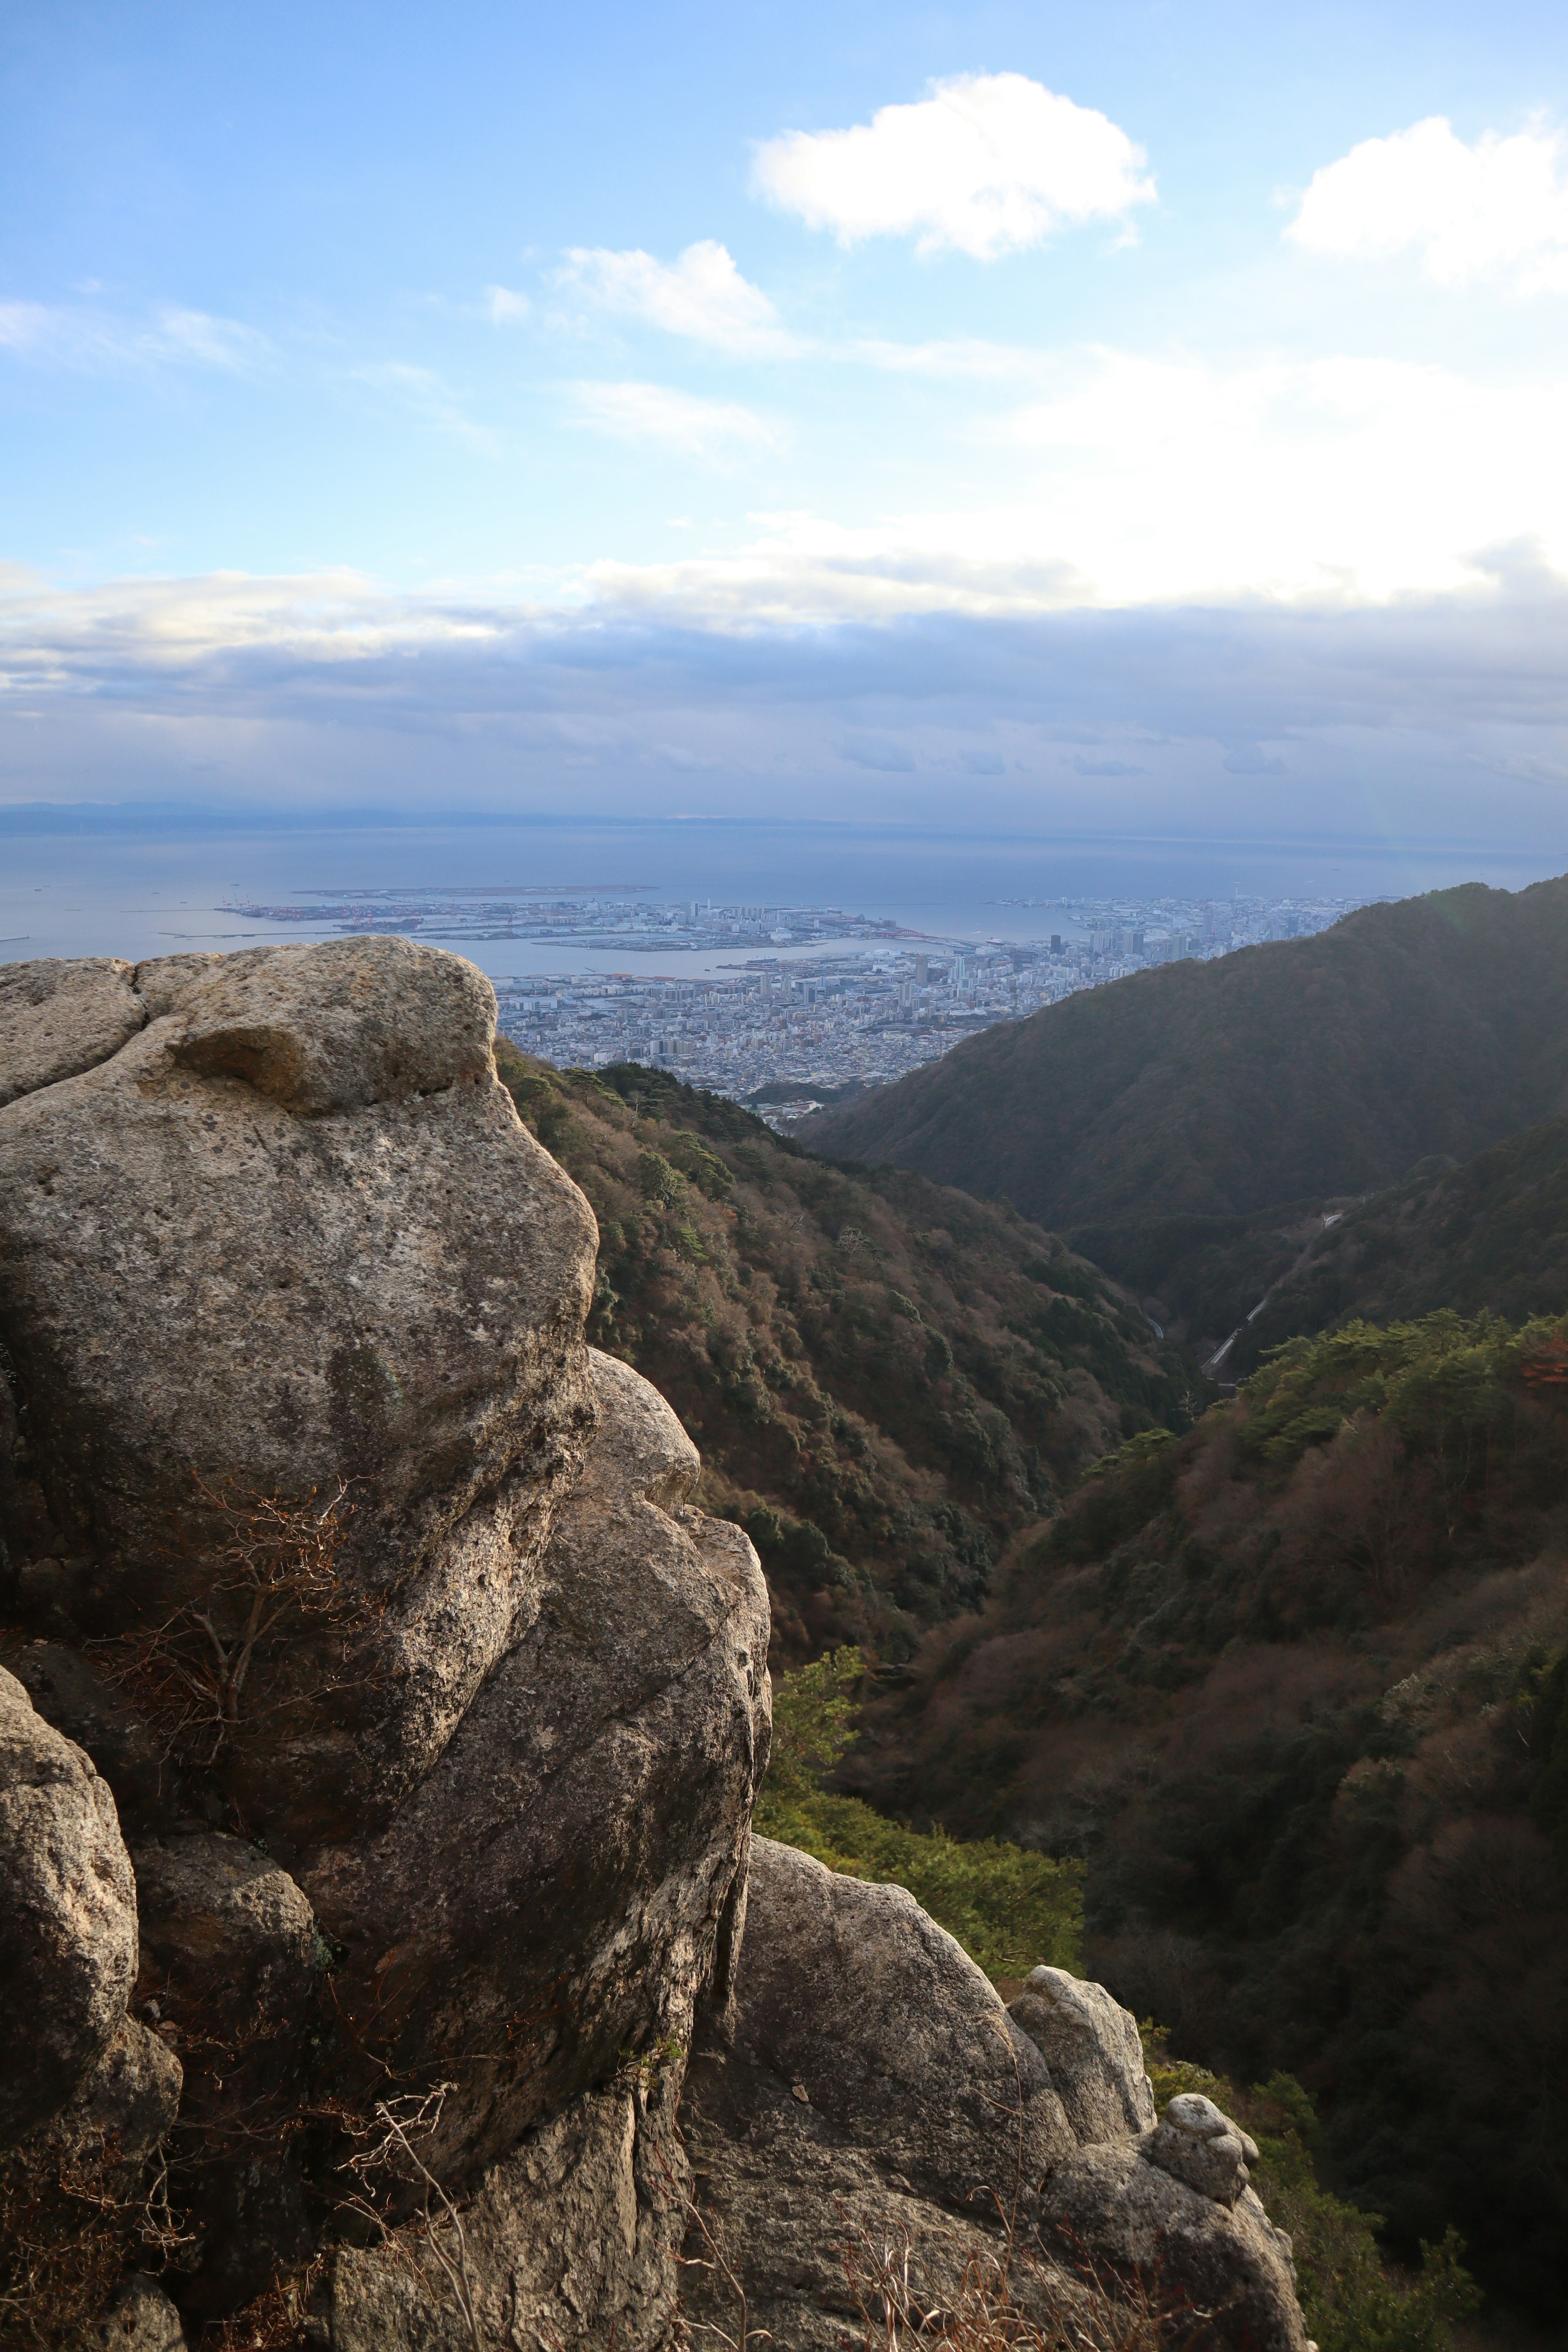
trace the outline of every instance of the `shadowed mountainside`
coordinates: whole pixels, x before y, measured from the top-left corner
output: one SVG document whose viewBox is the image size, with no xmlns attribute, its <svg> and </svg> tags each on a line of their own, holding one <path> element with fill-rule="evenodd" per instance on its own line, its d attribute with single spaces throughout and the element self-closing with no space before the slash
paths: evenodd
<svg viewBox="0 0 1568 2352">
<path fill-rule="evenodd" d="M 1184 2054 L 1253 2081 L 1287 2068 L 1321 2100 L 1337 2184 L 1388 2220 L 1407 2250 L 1457 2222 L 1484 2278 L 1545 2313 L 1559 2305 L 1568 2137 L 1559 2090 L 1568 2062 L 1568 1337 L 1561 1321 L 1510 1327 L 1445 1314 L 1384 1331 L 1363 1324 L 1290 1346 L 1184 1439 L 1146 1432 L 1091 1474 L 1049 1531 L 1015 1559 L 983 1613 L 931 1633 L 912 1674 L 873 1704 L 840 1783 L 887 1809 L 1086 1859 L 1087 1965 L 1128 2007 L 1167 2022 Z"/>
<path fill-rule="evenodd" d="M 1005 1198 L 1054 1229 L 1138 1224 L 1157 1217 L 1237 1218 L 1280 1203 L 1358 1195 L 1403 1181 L 1418 1160 L 1436 1153 L 1458 1160 L 1568 1108 L 1568 877 L 1510 894 L 1475 884 L 1356 913 L 1314 939 L 1250 948 L 1210 963 L 1179 963 L 1076 995 L 1020 1023 L 999 1024 L 894 1085 L 802 1123 L 800 1137 L 813 1150 L 911 1169 L 988 1198 Z"/>
<path fill-rule="evenodd" d="M 1469 1316 L 1484 1312 L 1515 1320 L 1568 1311 L 1568 1120 L 1554 1119 L 1499 1144 L 1458 1168 L 1428 1174 L 1354 1207 L 1327 1231 L 1319 1230 L 1226 1357 L 1226 1372 L 1241 1378 L 1254 1370 L 1268 1349 L 1290 1337 L 1330 1329 L 1358 1316 L 1379 1323 L 1413 1319 L 1446 1307 Z"/>
<path fill-rule="evenodd" d="M 1132 1290 L 1171 1339 L 1192 1348 L 1201 1361 L 1234 1333 L 1218 1376 L 1230 1382 L 1249 1376 L 1275 1345 L 1359 1318 L 1382 1323 L 1417 1318 L 1447 1307 L 1466 1315 L 1486 1312 L 1517 1320 L 1568 1311 L 1568 1121 L 1557 1118 L 1510 1138 L 1458 1167 L 1438 1157 L 1412 1173 L 1411 1180 L 1365 1199 L 1297 1202 L 1233 1219 L 1156 1218 L 1136 1224 L 1079 1227 L 1067 1236 L 1071 1244 Z"/>
</svg>

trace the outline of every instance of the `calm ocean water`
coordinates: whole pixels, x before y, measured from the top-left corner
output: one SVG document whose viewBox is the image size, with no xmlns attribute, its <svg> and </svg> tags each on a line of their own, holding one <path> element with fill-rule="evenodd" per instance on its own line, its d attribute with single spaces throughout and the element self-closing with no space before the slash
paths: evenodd
<svg viewBox="0 0 1568 2352">
<path fill-rule="evenodd" d="M 220 820 L 170 810 L 35 815 L 0 810 L 0 961 L 102 952 L 136 959 L 182 950 L 330 935 L 332 929 L 258 923 L 221 911 L 224 900 L 289 902 L 311 890 L 552 887 L 566 892 L 648 885 L 656 898 L 837 907 L 948 937 L 1028 939 L 1062 925 L 1059 911 L 999 904 L 1004 899 L 1226 898 L 1235 890 L 1266 896 L 1397 897 L 1470 878 L 1515 888 L 1553 869 L 1527 856 L 1407 845 L 1120 840 L 739 821 L 392 820 L 374 823 Z M 462 948 L 490 972 L 605 968 L 605 956 L 590 949 L 547 951 L 499 940 Z M 703 958 L 682 956 L 679 970 L 696 975 Z"/>
</svg>

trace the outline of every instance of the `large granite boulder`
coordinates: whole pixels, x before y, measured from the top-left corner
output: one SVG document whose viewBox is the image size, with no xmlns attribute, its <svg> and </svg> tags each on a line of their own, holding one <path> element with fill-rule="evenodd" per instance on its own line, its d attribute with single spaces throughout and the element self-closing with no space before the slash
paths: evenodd
<svg viewBox="0 0 1568 2352">
<path fill-rule="evenodd" d="M 494 1072 L 489 985 L 459 959 L 384 939 L 100 972 L 88 988 L 53 972 L 13 990 L 14 1097 L 0 1112 L 0 1333 L 11 1369 L 1 1498 L 19 1674 L 124 1789 L 132 1811 L 143 1942 L 139 2015 L 187 2060 L 172 2165 L 193 2239 L 167 2284 L 192 2323 L 218 2318 L 319 2244 L 342 2246 L 324 2282 L 332 2329 L 439 2329 L 443 2274 L 419 2215 L 427 2196 L 462 2200 L 475 2263 L 568 2340 L 656 2341 L 673 2309 L 684 2161 L 672 2118 L 700 2001 L 728 1997 L 743 1916 L 750 1811 L 768 1738 L 766 1586 L 747 1538 L 691 1506 L 700 1459 L 671 1412 L 639 1376 L 583 1344 L 596 1234 L 583 1197 L 521 1126 Z M 88 1004 L 74 1049 L 63 1009 Z"/>
<path fill-rule="evenodd" d="M 979 1969 L 904 1889 L 834 1874 L 799 1851 L 760 1838 L 753 1840 L 745 1942 L 730 2009 L 710 2012 L 694 2051 L 681 2119 L 696 2181 L 684 2303 L 693 2324 L 732 2333 L 742 2297 L 750 2323 L 795 2352 L 840 2352 L 848 2327 L 858 2338 L 882 2246 L 908 2242 L 925 2294 L 942 2300 L 971 2260 L 991 2261 L 1006 2229 L 1032 2231 L 1041 2178 L 1078 2147 L 1045 2063 Z"/>
<path fill-rule="evenodd" d="M 668 1404 L 636 1372 L 596 1351 L 590 1360 L 601 1420 L 582 1483 L 555 1519 L 537 1617 L 483 1686 L 443 1758 L 390 1826 L 374 1838 L 319 1850 L 301 1880 L 325 1930 L 346 1948 L 331 1989 L 357 2066 L 389 2067 L 399 2081 L 452 2083 L 426 2158 L 438 2172 L 492 2160 L 563 2097 L 615 2075 L 623 2052 L 690 2042 L 697 1995 L 728 1967 L 742 1899 L 752 1792 L 767 1754 L 767 1589 L 748 1538 L 685 1504 L 700 1458 Z"/>
<path fill-rule="evenodd" d="M 1101 1987 L 1048 1965 L 1032 1969 L 1022 1992 L 1010 2005 L 1009 2015 L 1044 2055 L 1078 2142 L 1087 2144 L 1121 2139 L 1153 2128 L 1156 2120 L 1153 2095 L 1145 2068 L 1140 2034 L 1135 2020 Z"/>
<path fill-rule="evenodd" d="M 309 2104 L 315 2001 L 326 1953 L 309 1903 L 290 1876 L 252 1843 L 220 1832 L 185 1831 L 133 1848 L 142 1942 L 138 2005 L 182 2055 L 185 2078 L 175 2148 L 184 2217 L 196 2244 L 181 2291 L 187 2311 L 196 2316 L 218 2315 L 249 2301 L 268 2287 L 275 2269 L 304 2263 L 315 2244 L 295 2119 Z"/>
<path fill-rule="evenodd" d="M 0 1105 L 79 1073 L 111 1057 L 142 1027 L 147 1014 L 135 988 L 135 968 L 119 958 L 44 959 L 0 967 Z"/>
<path fill-rule="evenodd" d="M 173 2126 L 183 2081 L 178 2059 L 129 2010 L 139 1959 L 135 1889 L 110 1791 L 87 1755 L 35 1713 L 23 1685 L 0 1668 L 0 2330 L 6 2341 L 53 2342 L 95 2315 L 83 2280 L 117 2286 L 122 2250 L 117 2216 L 145 2214 L 143 2168 Z"/>
<path fill-rule="evenodd" d="M 16 1435 L 5 1507 L 12 1552 L 77 1565 L 54 1596 L 82 1637 L 124 1638 L 150 1691 L 163 1659 L 136 1654 L 164 1628 L 220 1680 L 250 1618 L 257 1563 L 243 1559 L 248 1519 L 264 1502 L 320 1510 L 347 1480 L 334 1606 L 323 1573 L 303 1580 L 287 1633 L 250 1659 L 244 1707 L 191 1701 L 174 1761 L 197 1762 L 226 1801 L 219 1815 L 286 1853 L 388 1820 L 440 1754 L 484 1679 L 532 1619 L 554 1502 L 574 1484 L 592 1413 L 582 1335 L 596 1244 L 592 1216 L 576 1188 L 522 1127 L 492 1067 L 493 992 L 460 959 L 384 938 L 137 969 L 132 988 L 146 1020 L 115 1052 L 101 1021 L 82 1040 L 78 1071 L 18 1094 L 0 1112 L 0 1337 L 13 1366 Z M 56 1025 L 36 1052 L 13 1022 L 11 1084 L 70 1062 Z M 44 1024 L 70 990 L 64 980 L 33 1013 Z M 214 1617 L 209 1648 L 191 1617 Z"/>
</svg>

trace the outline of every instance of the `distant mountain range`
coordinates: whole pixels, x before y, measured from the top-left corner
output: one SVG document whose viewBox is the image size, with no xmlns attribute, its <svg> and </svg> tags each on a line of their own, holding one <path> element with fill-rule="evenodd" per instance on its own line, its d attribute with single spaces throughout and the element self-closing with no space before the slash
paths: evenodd
<svg viewBox="0 0 1568 2352">
<path fill-rule="evenodd" d="M 1024 1021 L 986 1030 L 925 1070 L 802 1122 L 798 1137 L 814 1151 L 874 1164 L 890 1163 L 1016 1207 L 1088 1248 L 1092 1228 L 1105 1263 L 1153 1275 L 1143 1243 L 1154 1220 L 1250 1220 L 1286 1202 L 1308 1214 L 1404 1182 L 1424 1160 L 1458 1161 L 1568 1110 L 1568 876 L 1511 894 L 1476 884 L 1361 910 L 1313 939 L 1258 946 L 1207 963 L 1181 962 L 1072 997 Z M 1249 1235 L 1235 1225 L 1206 1236 L 1231 1251 Z M 1265 1240 L 1257 1265 L 1282 1272 L 1281 1249 Z M 1187 1226 L 1184 1255 L 1205 1238 Z"/>
</svg>

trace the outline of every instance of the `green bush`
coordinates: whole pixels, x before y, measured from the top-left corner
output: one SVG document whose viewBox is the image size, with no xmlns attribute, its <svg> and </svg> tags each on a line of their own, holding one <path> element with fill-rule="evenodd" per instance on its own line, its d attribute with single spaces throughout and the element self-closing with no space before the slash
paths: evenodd
<svg viewBox="0 0 1568 2352">
<path fill-rule="evenodd" d="M 939 1828 L 922 1833 L 882 1816 L 860 1801 L 823 1790 L 819 1777 L 837 1764 L 856 1738 L 854 1686 L 866 1670 L 859 1650 L 847 1645 L 774 1683 L 773 1759 L 753 1816 L 758 1832 L 811 1853 L 829 1868 L 872 1882 L 902 1885 L 992 1978 L 1016 1979 L 1042 1962 L 1075 1970 L 1080 1967 L 1083 1867 L 1078 1862 L 1059 1862 L 1001 1841 L 956 1842 Z"/>
<path fill-rule="evenodd" d="M 1160 2114 L 1179 2092 L 1199 2091 L 1243 2125 L 1258 2142 L 1260 2161 L 1251 2170 L 1253 2183 L 1275 2223 L 1291 2237 L 1300 2297 L 1308 2330 L 1322 2352 L 1451 2352 L 1451 2322 L 1475 2312 L 1483 2298 L 1463 2263 L 1464 2242 L 1451 2226 L 1438 2245 L 1421 2242 L 1421 2270 L 1413 2281 L 1388 2274 L 1375 2237 L 1382 2217 L 1365 2212 L 1326 2189 L 1318 2174 L 1320 2130 L 1312 2097 L 1294 2077 L 1280 2072 L 1246 2093 L 1203 2067 L 1170 2058 L 1161 2031 L 1147 2021 L 1142 2028 L 1145 2058 Z"/>
</svg>

